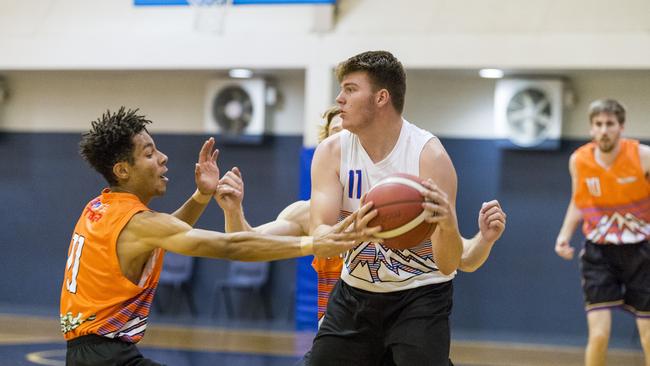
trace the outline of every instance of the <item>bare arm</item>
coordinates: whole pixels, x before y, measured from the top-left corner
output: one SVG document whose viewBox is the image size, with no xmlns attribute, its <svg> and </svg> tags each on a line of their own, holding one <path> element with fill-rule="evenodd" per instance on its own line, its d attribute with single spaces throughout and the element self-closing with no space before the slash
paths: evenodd
<svg viewBox="0 0 650 366">
<path fill-rule="evenodd" d="M 254 228 L 254 230 L 262 233 L 276 235 L 286 235 L 293 236 L 308 235 L 309 227 L 309 219 L 310 201 L 297 201 L 285 208 L 278 216 L 276 220 Z"/>
<path fill-rule="evenodd" d="M 170 215 L 153 212 L 141 212 L 133 217 L 121 233 L 118 242 L 121 253 L 120 261 L 129 259 L 158 248 L 185 255 L 245 261 L 266 261 L 298 257 L 311 254 L 326 256 L 335 256 L 353 247 L 357 241 L 365 238 L 367 234 L 347 230 L 357 217 L 356 213 L 335 226 L 326 235 L 315 237 L 300 237 L 274 236 L 253 232 L 244 232 L 227 234 L 194 228 Z"/>
<path fill-rule="evenodd" d="M 199 153 L 198 161 L 195 166 L 195 179 L 197 190 L 182 206 L 172 213 L 173 216 L 192 226 L 196 223 L 204 211 L 212 196 L 215 192 L 219 179 L 219 170 L 216 161 L 219 151 L 213 150 L 215 142 L 213 137 L 205 141 Z"/>
<path fill-rule="evenodd" d="M 339 180 L 339 171 L 338 173 L 341 151 L 339 138 L 332 136 L 321 143 L 316 149 L 312 163 L 311 170 L 311 180 L 312 186 L 310 216 L 310 232 L 316 235 L 326 232 L 336 223 L 340 212 L 342 199 L 343 189 Z"/>
<path fill-rule="evenodd" d="M 575 249 L 570 245 L 570 241 L 575 231 L 582 219 L 582 214 L 576 206 L 574 202 L 573 197 L 576 191 L 578 182 L 577 181 L 577 176 L 575 164 L 575 155 L 572 155 L 569 161 L 569 168 L 572 184 L 572 197 L 567 209 L 562 226 L 556 240 L 555 251 L 561 257 L 567 260 L 571 260 L 574 255 Z"/>
<path fill-rule="evenodd" d="M 457 179 L 455 169 L 443 146 L 437 138 L 432 138 L 425 146 L 420 156 L 420 176 L 426 181 L 422 183 L 429 191 L 424 195 L 427 200 L 422 206 L 432 215 L 427 217 L 426 221 L 436 223 L 437 227 L 431 238 L 434 260 L 440 272 L 446 275 L 451 274 L 459 267 L 463 248 L 462 240 L 458 227 L 455 207 L 457 186 Z"/>
<path fill-rule="evenodd" d="M 482 266 L 489 256 L 494 243 L 500 238 L 505 229 L 506 223 L 506 215 L 501 208 L 498 201 L 494 200 L 483 204 L 479 212 L 478 220 L 479 228 L 479 232 L 471 239 L 467 239 L 463 238 L 463 252 L 460 264 L 459 269 L 465 272 L 473 272 Z"/>
</svg>

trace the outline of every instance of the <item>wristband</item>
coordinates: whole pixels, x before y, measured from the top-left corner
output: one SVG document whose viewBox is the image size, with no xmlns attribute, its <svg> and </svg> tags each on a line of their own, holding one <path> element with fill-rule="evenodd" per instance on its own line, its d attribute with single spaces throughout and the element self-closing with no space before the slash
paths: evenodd
<svg viewBox="0 0 650 366">
<path fill-rule="evenodd" d="M 300 251 L 302 256 L 310 255 L 313 254 L 313 248 L 314 240 L 313 236 L 302 236 L 300 242 Z"/>
<path fill-rule="evenodd" d="M 195 201 L 200 204 L 205 204 L 209 202 L 212 196 L 213 195 L 206 194 L 202 194 L 198 189 L 192 194 L 191 198 Z"/>
</svg>

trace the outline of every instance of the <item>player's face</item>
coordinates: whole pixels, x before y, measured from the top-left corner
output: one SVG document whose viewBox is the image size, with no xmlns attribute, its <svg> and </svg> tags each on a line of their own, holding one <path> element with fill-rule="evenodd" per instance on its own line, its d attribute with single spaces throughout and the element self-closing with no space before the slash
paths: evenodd
<svg viewBox="0 0 650 366">
<path fill-rule="evenodd" d="M 612 151 L 618 145 L 623 127 L 614 114 L 602 112 L 596 115 L 591 120 L 590 134 L 593 140 L 601 151 L 606 153 Z"/>
<path fill-rule="evenodd" d="M 343 129 L 342 124 L 342 120 L 340 116 L 341 115 L 337 115 L 332 118 L 332 119 L 329 125 L 328 130 L 328 135 L 326 136 L 331 136 L 339 132 Z"/>
<path fill-rule="evenodd" d="M 134 147 L 133 155 L 134 157 L 134 163 L 130 167 L 129 185 L 134 190 L 142 194 L 142 197 L 150 197 L 162 195 L 165 193 L 168 180 L 164 175 L 168 170 L 166 164 L 168 160 L 167 156 L 157 149 L 151 136 L 147 133 L 143 131 L 133 137 Z"/>
<path fill-rule="evenodd" d="M 336 99 L 336 101 L 341 110 L 340 116 L 342 120 L 342 128 L 346 129 L 354 133 L 356 133 L 364 127 L 371 123 L 374 118 L 377 108 L 375 104 L 376 96 L 369 78 L 365 72 L 360 71 L 348 74 L 341 81 L 341 90 Z"/>
</svg>

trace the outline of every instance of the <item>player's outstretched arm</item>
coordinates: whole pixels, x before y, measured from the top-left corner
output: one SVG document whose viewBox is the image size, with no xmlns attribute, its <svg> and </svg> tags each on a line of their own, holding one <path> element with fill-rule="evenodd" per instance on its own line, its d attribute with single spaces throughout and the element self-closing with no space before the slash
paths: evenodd
<svg viewBox="0 0 650 366">
<path fill-rule="evenodd" d="M 422 207 L 431 214 L 424 220 L 438 224 L 431 238 L 434 260 L 441 273 L 447 275 L 452 273 L 459 267 L 463 249 L 462 238 L 458 228 L 455 205 L 456 201 L 457 181 L 455 169 L 443 146 L 437 138 L 431 138 L 424 147 L 420 157 L 420 177 L 426 180 L 422 184 L 427 189 L 424 194 L 426 201 Z"/>
<path fill-rule="evenodd" d="M 137 246 L 144 253 L 158 247 L 184 255 L 246 261 L 266 261 L 298 257 L 312 254 L 320 256 L 335 256 L 348 250 L 360 241 L 369 240 L 378 230 L 366 228 L 368 222 L 376 215 L 376 211 L 371 211 L 371 205 L 366 205 L 335 226 L 327 233 L 313 237 L 308 236 L 296 237 L 267 235 L 255 232 L 243 232 L 226 234 L 212 231 L 191 228 L 188 224 L 168 214 L 152 212 L 141 212 L 132 218 L 120 235 L 119 242 L 133 245 L 120 245 L 125 248 Z"/>
<path fill-rule="evenodd" d="M 208 138 L 204 143 L 199 153 L 198 160 L 195 166 L 195 182 L 197 188 L 195 192 L 182 206 L 172 213 L 173 216 L 192 226 L 196 223 L 204 211 L 212 196 L 215 193 L 219 179 L 219 170 L 216 161 L 219 151 L 214 148 L 215 142 L 214 138 Z"/>
<path fill-rule="evenodd" d="M 478 217 L 479 232 L 471 239 L 467 239 L 463 238 L 463 255 L 462 253 L 459 269 L 465 272 L 473 272 L 482 266 L 489 256 L 494 243 L 500 238 L 506 227 L 506 215 L 497 200 L 493 200 L 482 204 Z"/>
<path fill-rule="evenodd" d="M 555 249 L 556 254 L 566 260 L 570 260 L 574 257 L 575 248 L 570 245 L 570 241 L 575 231 L 582 219 L 582 215 L 574 202 L 573 197 L 576 191 L 577 185 L 577 177 L 575 164 L 575 155 L 572 155 L 569 161 L 569 167 L 572 183 L 572 198 L 568 206 L 562 226 L 556 240 Z"/>
</svg>

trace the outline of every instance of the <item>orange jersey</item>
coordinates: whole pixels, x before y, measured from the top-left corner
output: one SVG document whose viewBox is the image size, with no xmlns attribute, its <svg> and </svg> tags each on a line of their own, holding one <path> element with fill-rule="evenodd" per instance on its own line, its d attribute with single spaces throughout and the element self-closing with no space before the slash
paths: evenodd
<svg viewBox="0 0 650 366">
<path fill-rule="evenodd" d="M 150 210 L 135 195 L 124 193 L 114 193 L 106 189 L 99 196 L 88 203 L 76 225 L 69 249 L 61 295 L 60 313 L 61 319 L 61 329 L 67 341 L 83 335 L 94 334 L 133 343 L 138 342 L 144 334 L 151 305 L 161 271 L 164 253 L 162 249 L 155 249 L 143 272 L 139 285 L 133 283 L 122 274 L 117 255 L 117 239 L 124 227 L 135 214 Z"/>
<path fill-rule="evenodd" d="M 650 183 L 646 177 L 642 166 L 638 150 L 639 142 L 635 140 L 620 139 L 620 151 L 612 166 L 606 168 L 597 163 L 595 157 L 596 146 L 593 142 L 582 146 L 575 153 L 575 164 L 577 179 L 577 186 L 573 198 L 575 204 L 582 214 L 583 218 L 583 232 L 588 241 L 600 244 L 623 244 L 644 242 L 650 238 Z"/>
<path fill-rule="evenodd" d="M 318 295 L 318 319 L 322 318 L 326 310 L 330 294 L 332 291 L 336 283 L 340 278 L 343 263 L 343 259 L 339 257 L 327 258 L 323 258 L 313 257 L 312 266 L 317 273 L 318 277 L 317 289 Z"/>
</svg>

